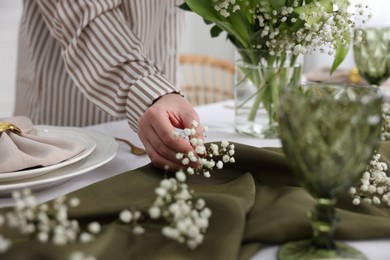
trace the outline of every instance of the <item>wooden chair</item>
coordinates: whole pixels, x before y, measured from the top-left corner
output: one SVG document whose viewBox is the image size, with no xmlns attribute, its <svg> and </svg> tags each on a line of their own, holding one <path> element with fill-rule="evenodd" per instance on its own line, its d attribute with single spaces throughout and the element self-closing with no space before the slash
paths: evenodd
<svg viewBox="0 0 390 260">
<path fill-rule="evenodd" d="M 214 57 L 196 54 L 181 54 L 179 58 L 179 82 L 180 88 L 192 105 L 200 105 L 218 102 L 224 100 L 233 99 L 234 74 L 235 68 L 233 63 Z"/>
</svg>

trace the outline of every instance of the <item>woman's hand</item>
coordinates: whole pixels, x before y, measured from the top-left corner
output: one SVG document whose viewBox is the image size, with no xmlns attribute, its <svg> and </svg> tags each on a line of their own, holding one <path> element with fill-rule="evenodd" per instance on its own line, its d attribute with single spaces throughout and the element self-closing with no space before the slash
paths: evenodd
<svg viewBox="0 0 390 260">
<path fill-rule="evenodd" d="M 194 150 L 190 143 L 182 138 L 176 138 L 172 135 L 176 128 L 182 129 L 187 128 L 193 128 L 192 123 L 193 120 L 199 122 L 199 117 L 190 103 L 180 95 L 175 93 L 162 96 L 153 105 L 149 107 L 140 119 L 138 123 L 138 134 L 153 164 L 158 167 L 162 168 L 167 167 L 171 170 L 177 170 L 184 167 L 178 159 L 176 159 L 177 152 L 186 153 Z M 197 138 L 203 139 L 203 131 L 201 126 L 199 123 L 196 130 L 199 135 Z"/>
</svg>

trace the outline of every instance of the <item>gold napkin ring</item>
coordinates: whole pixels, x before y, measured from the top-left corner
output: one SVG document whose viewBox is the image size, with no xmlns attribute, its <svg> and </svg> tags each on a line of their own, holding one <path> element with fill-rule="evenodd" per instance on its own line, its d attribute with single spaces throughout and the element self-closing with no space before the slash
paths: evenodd
<svg viewBox="0 0 390 260">
<path fill-rule="evenodd" d="M 11 131 L 17 134 L 18 134 L 22 133 L 21 129 L 13 124 L 12 124 L 8 122 L 0 122 L 0 136 L 3 132 L 10 131 Z"/>
</svg>

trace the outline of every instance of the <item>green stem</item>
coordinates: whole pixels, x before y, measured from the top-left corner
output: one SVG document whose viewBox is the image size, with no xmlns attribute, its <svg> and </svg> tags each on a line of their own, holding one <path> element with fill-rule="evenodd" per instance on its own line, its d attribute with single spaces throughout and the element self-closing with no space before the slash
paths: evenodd
<svg viewBox="0 0 390 260">
<path fill-rule="evenodd" d="M 308 214 L 311 221 L 312 226 L 313 230 L 313 234 L 312 243 L 315 248 L 328 249 L 336 249 L 335 243 L 333 237 L 336 225 L 335 211 L 334 207 L 335 201 L 330 199 L 319 198 L 316 205 L 314 210 Z"/>
<path fill-rule="evenodd" d="M 260 73 L 255 73 L 259 71 L 257 70 L 253 72 L 252 82 L 255 84 L 256 88 L 257 86 L 256 96 L 249 113 L 248 120 L 249 121 L 253 122 L 259 109 L 259 107 L 261 103 L 263 100 L 261 93 L 261 89 L 265 88 L 264 87 L 264 83 L 266 82 L 261 82 L 260 75 Z"/>
<path fill-rule="evenodd" d="M 266 55 L 267 56 L 262 56 L 258 53 L 254 51 L 244 51 L 246 50 L 240 52 L 244 64 L 237 67 L 243 74 L 244 76 L 242 80 L 248 79 L 256 86 L 257 91 L 241 103 L 236 105 L 236 109 L 238 109 L 254 98 L 253 103 L 249 112 L 247 120 L 251 122 L 254 122 L 260 106 L 262 103 L 268 114 L 270 126 L 277 124 L 278 120 L 279 97 L 282 89 L 290 83 L 293 82 L 297 83 L 301 76 L 300 69 L 299 67 L 294 67 L 296 62 L 297 56 L 293 55 L 290 60 L 288 59 L 286 54 L 278 57 Z M 291 72 L 293 68 L 292 75 L 289 75 Z M 285 61 L 289 61 L 287 65 Z"/>
</svg>

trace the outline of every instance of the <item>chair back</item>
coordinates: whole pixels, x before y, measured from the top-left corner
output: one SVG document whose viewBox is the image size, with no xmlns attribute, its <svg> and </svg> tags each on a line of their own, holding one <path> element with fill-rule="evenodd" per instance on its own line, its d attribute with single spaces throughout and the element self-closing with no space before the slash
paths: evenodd
<svg viewBox="0 0 390 260">
<path fill-rule="evenodd" d="M 234 74 L 235 68 L 233 63 L 219 58 L 205 55 L 195 54 L 181 54 L 179 57 L 179 84 L 181 90 L 192 105 L 200 105 L 218 102 L 224 100 L 233 99 Z"/>
</svg>

